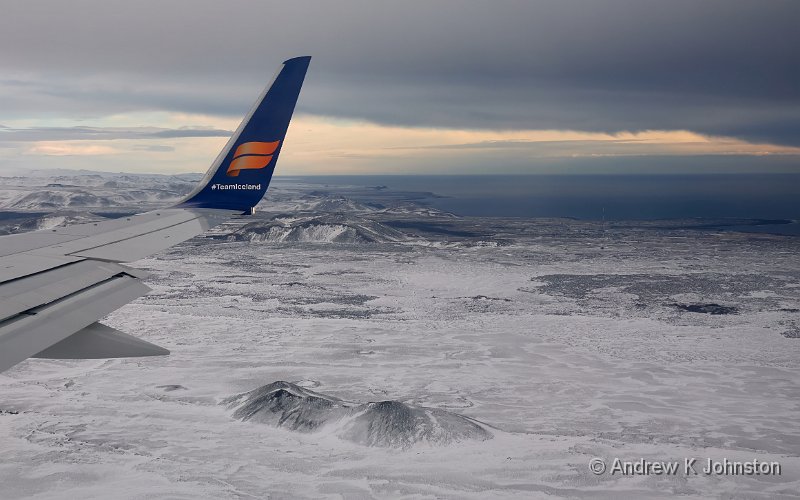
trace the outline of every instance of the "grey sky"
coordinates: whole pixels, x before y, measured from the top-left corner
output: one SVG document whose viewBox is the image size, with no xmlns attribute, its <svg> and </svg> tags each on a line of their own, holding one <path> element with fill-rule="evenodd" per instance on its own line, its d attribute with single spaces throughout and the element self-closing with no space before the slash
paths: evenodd
<svg viewBox="0 0 800 500">
<path fill-rule="evenodd" d="M 346 0 L 337 2 L 205 1 L 3 1 L 0 19 L 0 122 L 19 117 L 54 116 L 96 117 L 112 113 L 159 110 L 240 116 L 281 59 L 306 53 L 314 58 L 299 110 L 311 114 L 363 119 L 383 124 L 470 129 L 562 129 L 601 132 L 656 130 L 683 130 L 780 145 L 800 146 L 800 1 L 683 0 L 500 1 L 492 2 L 438 1 L 379 2 Z"/>
</svg>

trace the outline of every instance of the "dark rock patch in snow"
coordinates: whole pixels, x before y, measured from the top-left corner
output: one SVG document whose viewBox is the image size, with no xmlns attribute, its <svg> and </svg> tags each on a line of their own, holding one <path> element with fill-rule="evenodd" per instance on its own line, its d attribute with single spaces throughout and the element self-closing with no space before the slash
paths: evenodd
<svg viewBox="0 0 800 500">
<path fill-rule="evenodd" d="M 465 230 L 454 224 L 441 223 L 433 223 L 416 220 L 405 220 L 388 220 L 384 222 L 388 226 L 400 229 L 408 230 L 423 235 L 430 233 L 451 236 L 474 238 L 480 237 L 485 234 L 471 230 Z"/>
<path fill-rule="evenodd" d="M 483 295 L 478 295 L 470 297 L 465 297 L 467 298 L 478 301 L 484 300 L 485 301 L 496 301 L 511 302 L 511 299 L 505 298 L 490 297 Z"/>
<path fill-rule="evenodd" d="M 680 304 L 675 303 L 674 307 L 687 312 L 699 313 L 716 315 L 738 314 L 738 308 L 731 306 L 725 306 L 713 303 Z"/>
<path fill-rule="evenodd" d="M 187 390 L 187 388 L 181 385 L 175 384 L 171 384 L 167 385 L 163 385 L 157 386 L 155 387 L 161 389 L 166 392 L 170 392 L 178 390 Z"/>
<path fill-rule="evenodd" d="M 800 324 L 793 320 L 791 321 L 782 321 L 778 323 L 785 328 L 781 333 L 784 337 L 789 338 L 795 339 L 800 338 Z"/>
</svg>

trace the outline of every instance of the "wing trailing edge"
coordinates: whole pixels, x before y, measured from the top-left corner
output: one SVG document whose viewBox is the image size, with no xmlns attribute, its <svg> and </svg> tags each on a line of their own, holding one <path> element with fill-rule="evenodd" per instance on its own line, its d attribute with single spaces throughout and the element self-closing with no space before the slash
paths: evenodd
<svg viewBox="0 0 800 500">
<path fill-rule="evenodd" d="M 169 355 L 168 350 L 100 323 L 95 322 L 31 357 L 50 359 L 93 359 Z"/>
<path fill-rule="evenodd" d="M 150 291 L 148 287 L 135 278 L 123 275 L 110 278 L 40 306 L 25 310 L 6 319 L 0 323 L 0 373 L 17 363 L 42 351 L 90 325 L 99 319 Z"/>
</svg>

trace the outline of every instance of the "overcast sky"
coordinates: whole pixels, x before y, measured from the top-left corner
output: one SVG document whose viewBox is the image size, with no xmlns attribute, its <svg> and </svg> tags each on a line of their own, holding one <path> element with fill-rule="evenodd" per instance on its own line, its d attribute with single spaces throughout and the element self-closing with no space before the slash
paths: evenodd
<svg viewBox="0 0 800 500">
<path fill-rule="evenodd" d="M 230 1 L 5 1 L 0 5 L 0 172 L 37 168 L 79 168 L 170 173 L 205 170 L 280 62 L 297 55 L 312 55 L 311 65 L 279 167 L 279 173 L 351 173 L 800 172 L 800 1 L 617 0 L 383 2 L 346 0 L 313 2 Z"/>
</svg>

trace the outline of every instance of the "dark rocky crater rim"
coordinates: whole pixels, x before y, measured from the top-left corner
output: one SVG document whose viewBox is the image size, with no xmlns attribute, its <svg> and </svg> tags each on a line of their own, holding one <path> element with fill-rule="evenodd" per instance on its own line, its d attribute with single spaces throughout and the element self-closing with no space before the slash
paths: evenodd
<svg viewBox="0 0 800 500">
<path fill-rule="evenodd" d="M 226 399 L 221 403 L 234 410 L 233 417 L 240 420 L 262 423 L 303 433 L 324 432 L 331 433 L 342 439 L 367 446 L 407 449 L 419 443 L 441 446 L 468 440 L 486 440 L 492 438 L 489 426 L 477 420 L 441 409 L 429 408 L 393 400 L 362 403 L 349 402 L 309 390 L 289 382 L 277 381 Z"/>
</svg>

